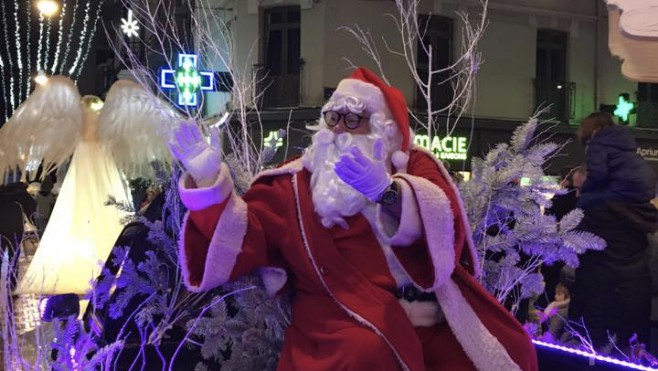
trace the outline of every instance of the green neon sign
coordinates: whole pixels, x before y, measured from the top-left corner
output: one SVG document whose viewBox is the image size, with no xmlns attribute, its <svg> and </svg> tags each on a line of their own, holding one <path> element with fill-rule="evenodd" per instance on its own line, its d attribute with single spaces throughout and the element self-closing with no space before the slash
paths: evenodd
<svg viewBox="0 0 658 371">
<path fill-rule="evenodd" d="M 184 101 L 191 101 L 201 86 L 201 75 L 195 67 L 191 60 L 187 59 L 176 71 L 175 80 L 176 85 L 178 88 L 181 95 L 182 93 Z"/>
<path fill-rule="evenodd" d="M 267 137 L 262 140 L 270 146 L 271 147 L 275 147 L 273 148 L 277 149 L 283 146 L 283 135 L 282 137 L 279 131 L 270 131 Z"/>
<path fill-rule="evenodd" d="M 431 138 L 427 135 L 420 135 L 416 134 L 414 137 L 414 143 L 417 145 L 425 148 L 431 152 L 438 158 L 442 160 L 466 160 L 467 156 L 468 142 L 467 137 L 453 137 L 449 136 L 445 137 L 434 136 Z"/>
<path fill-rule="evenodd" d="M 618 100 L 615 111 L 614 110 L 614 115 L 620 117 L 624 122 L 628 121 L 629 116 L 635 108 L 635 104 L 629 101 L 628 100 L 628 94 L 619 94 Z"/>
</svg>

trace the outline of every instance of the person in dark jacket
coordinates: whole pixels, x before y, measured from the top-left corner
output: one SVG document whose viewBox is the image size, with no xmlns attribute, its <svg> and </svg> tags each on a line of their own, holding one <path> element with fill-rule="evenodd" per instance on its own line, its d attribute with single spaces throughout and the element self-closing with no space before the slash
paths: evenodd
<svg viewBox="0 0 658 371">
<path fill-rule="evenodd" d="M 17 275 L 19 247 L 23 237 L 25 221 L 23 215 L 28 218 L 32 217 L 36 210 L 36 204 L 32 197 L 27 193 L 27 184 L 19 182 L 15 182 L 7 184 L 0 185 L 0 245 L 2 248 L 2 255 L 0 255 L 0 263 L 5 251 L 7 252 L 9 265 L 8 280 L 11 290 L 15 287 Z"/>
<path fill-rule="evenodd" d="M 52 192 L 53 182 L 49 174 L 47 175 L 41 184 L 40 189 L 36 195 L 35 199 L 37 206 L 37 213 L 35 219 L 36 225 L 39 231 L 39 235 L 43 235 L 45 229 L 55 204 L 56 199 L 54 194 Z"/>
<path fill-rule="evenodd" d="M 644 159 L 636 153 L 637 149 L 637 143 L 627 128 L 616 124 L 610 114 L 603 112 L 595 112 L 583 119 L 578 132 L 578 139 L 586 146 L 587 178 L 581 189 L 580 196 L 577 206 L 583 209 L 596 205 L 600 205 L 609 200 L 615 200 L 624 202 L 645 203 L 650 201 L 655 195 L 656 176 Z"/>
<path fill-rule="evenodd" d="M 636 334 L 640 342 L 648 344 L 650 304 L 650 282 L 647 262 L 649 257 L 647 234 L 655 231 L 658 220 L 656 209 L 650 202 L 655 193 L 656 178 L 652 170 L 636 152 L 637 145 L 631 134 L 625 127 L 617 126 L 609 114 L 596 112 L 583 119 L 578 135 L 581 142 L 587 146 L 587 177 L 581 190 L 578 206 L 584 209 L 584 217 L 578 229 L 595 234 L 604 239 L 607 245 L 603 251 L 589 250 L 580 257 L 580 264 L 576 271 L 576 276 L 569 308 L 569 316 L 572 321 L 583 321 L 593 345 L 600 351 L 613 351 L 617 349 L 629 354 L 629 340 Z"/>
</svg>

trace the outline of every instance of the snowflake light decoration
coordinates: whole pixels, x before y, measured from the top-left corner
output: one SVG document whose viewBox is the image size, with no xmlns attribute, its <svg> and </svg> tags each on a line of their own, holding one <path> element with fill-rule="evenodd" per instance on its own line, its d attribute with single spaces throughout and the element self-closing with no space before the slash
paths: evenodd
<svg viewBox="0 0 658 371">
<path fill-rule="evenodd" d="M 137 20 L 133 18 L 133 12 L 129 8 L 128 12 L 127 19 L 121 18 L 121 26 L 122 31 L 126 36 L 131 37 L 137 37 L 139 28 Z"/>
</svg>

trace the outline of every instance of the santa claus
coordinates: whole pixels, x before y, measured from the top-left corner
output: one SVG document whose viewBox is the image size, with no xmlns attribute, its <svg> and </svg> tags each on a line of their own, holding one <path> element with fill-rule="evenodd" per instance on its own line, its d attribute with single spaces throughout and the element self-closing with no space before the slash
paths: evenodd
<svg viewBox="0 0 658 371">
<path fill-rule="evenodd" d="M 445 169 L 432 155 L 412 145 L 405 99 L 400 91 L 386 84 L 364 67 L 340 83 L 323 109 L 312 144 L 301 157 L 259 174 L 244 196 L 236 195 L 229 169 L 222 161 L 217 142 L 207 145 L 195 124 L 183 124 L 171 142 L 171 150 L 187 170 L 179 182 L 180 197 L 189 210 L 185 219 L 179 254 L 186 283 L 192 291 L 208 290 L 244 274 L 259 270 L 269 291 L 274 294 L 287 285 L 295 291 L 292 301 L 292 323 L 287 330 L 278 369 L 284 370 L 537 370 L 536 352 L 522 326 L 476 281 L 477 262 L 469 228 L 460 198 Z"/>
</svg>

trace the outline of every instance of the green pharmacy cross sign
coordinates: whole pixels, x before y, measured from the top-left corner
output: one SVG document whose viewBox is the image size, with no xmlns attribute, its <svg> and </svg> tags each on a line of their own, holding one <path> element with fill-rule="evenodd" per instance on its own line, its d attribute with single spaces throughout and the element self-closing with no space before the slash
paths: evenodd
<svg viewBox="0 0 658 371">
<path fill-rule="evenodd" d="M 177 89 L 178 93 L 178 104 L 181 106 L 198 106 L 198 92 L 205 90 L 213 90 L 214 84 L 214 74 L 211 72 L 197 70 L 198 60 L 198 56 L 194 54 L 184 54 L 182 53 L 178 55 L 178 65 L 176 70 L 168 69 L 163 69 L 161 72 L 160 87 L 168 89 Z"/>
<path fill-rule="evenodd" d="M 624 123 L 628 123 L 629 115 L 633 112 L 635 108 L 635 104 L 629 101 L 629 95 L 624 93 L 619 95 L 618 100 L 616 107 L 614 111 L 614 115 L 620 118 Z"/>
</svg>

